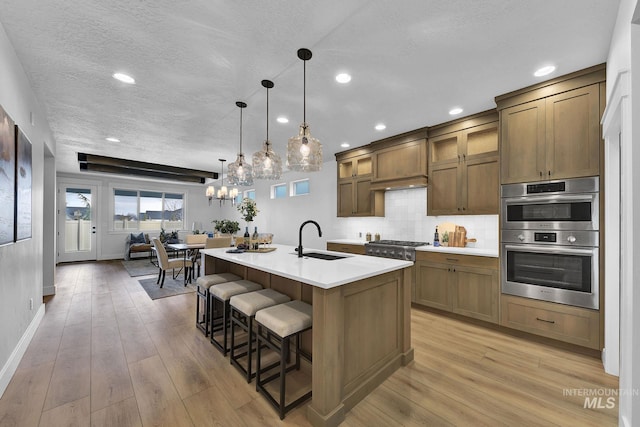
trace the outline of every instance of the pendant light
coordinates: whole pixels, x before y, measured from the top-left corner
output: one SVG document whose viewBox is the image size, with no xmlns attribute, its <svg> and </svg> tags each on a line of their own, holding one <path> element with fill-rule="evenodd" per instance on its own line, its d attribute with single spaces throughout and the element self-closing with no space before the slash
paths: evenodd
<svg viewBox="0 0 640 427">
<path fill-rule="evenodd" d="M 228 180 L 230 184 L 241 186 L 249 186 L 253 185 L 253 169 L 250 163 L 246 162 L 242 149 L 242 110 L 247 107 L 246 103 L 239 101 L 235 103 L 240 109 L 240 150 L 236 161 L 232 163 L 228 166 Z"/>
<path fill-rule="evenodd" d="M 255 152 L 253 155 L 253 165 L 254 177 L 257 179 L 262 179 L 277 180 L 281 178 L 282 172 L 282 161 L 280 156 L 272 149 L 270 140 L 269 139 L 269 89 L 274 88 L 274 83 L 269 80 L 262 80 L 261 85 L 265 87 L 267 96 L 266 99 L 267 110 L 266 119 L 266 139 L 263 146 L 263 150 Z"/>
<path fill-rule="evenodd" d="M 232 188 L 230 191 L 224 184 L 224 165 L 225 159 L 219 159 L 222 165 L 221 168 L 221 186 L 218 190 L 216 195 L 215 189 L 213 185 L 209 185 L 206 190 L 206 196 L 208 199 L 210 206 L 213 199 L 219 200 L 221 207 L 227 200 L 231 200 L 232 205 L 235 205 L 235 199 L 238 194 L 237 188 Z"/>
<path fill-rule="evenodd" d="M 309 127 L 306 121 L 306 63 L 312 56 L 312 52 L 308 49 L 303 48 L 298 50 L 297 55 L 299 59 L 303 60 L 304 68 L 303 103 L 303 122 L 300 126 L 298 135 L 290 138 L 288 142 L 287 153 L 287 167 L 293 171 L 314 172 L 320 170 L 322 165 L 322 146 L 319 140 L 311 136 Z"/>
</svg>

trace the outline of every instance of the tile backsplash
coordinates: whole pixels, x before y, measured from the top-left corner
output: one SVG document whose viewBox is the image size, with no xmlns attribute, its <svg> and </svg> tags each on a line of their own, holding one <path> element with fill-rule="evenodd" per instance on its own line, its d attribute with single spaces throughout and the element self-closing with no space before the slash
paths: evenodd
<svg viewBox="0 0 640 427">
<path fill-rule="evenodd" d="M 334 235 L 347 239 L 357 239 L 362 232 L 362 240 L 367 232 L 380 233 L 382 239 L 406 240 L 432 242 L 436 225 L 445 222 L 451 222 L 465 227 L 467 231 L 467 238 L 477 238 L 477 243 L 469 243 L 467 246 L 498 250 L 498 215 L 426 216 L 427 200 L 427 190 L 422 188 L 385 191 L 385 217 L 339 218 L 335 224 Z"/>
</svg>

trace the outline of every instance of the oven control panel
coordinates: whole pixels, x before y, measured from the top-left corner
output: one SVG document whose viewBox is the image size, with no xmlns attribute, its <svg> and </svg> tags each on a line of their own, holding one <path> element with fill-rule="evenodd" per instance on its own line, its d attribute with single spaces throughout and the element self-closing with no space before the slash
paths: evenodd
<svg viewBox="0 0 640 427">
<path fill-rule="evenodd" d="M 574 231 L 566 230 L 549 231 L 547 230 L 506 230 L 502 229 L 502 243 L 536 244 L 566 246 L 599 247 L 599 235 L 598 231 L 573 230 Z"/>
</svg>

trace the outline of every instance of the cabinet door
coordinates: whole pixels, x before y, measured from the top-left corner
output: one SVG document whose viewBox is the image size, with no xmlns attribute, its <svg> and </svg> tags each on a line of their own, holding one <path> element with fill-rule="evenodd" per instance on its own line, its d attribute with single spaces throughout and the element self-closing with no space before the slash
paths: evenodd
<svg viewBox="0 0 640 427">
<path fill-rule="evenodd" d="M 461 187 L 462 213 L 471 214 L 498 214 L 499 210 L 499 174 L 498 155 L 491 157 L 477 157 L 474 159 L 468 160 L 464 163 L 462 175 L 463 179 Z"/>
<path fill-rule="evenodd" d="M 511 183 L 541 180 L 542 172 L 546 166 L 545 139 L 545 100 L 539 100 L 503 109 L 500 114 L 501 122 L 501 144 L 500 148 L 501 180 L 503 184 Z"/>
<path fill-rule="evenodd" d="M 498 323 L 499 318 L 498 313 L 498 306 L 499 290 L 497 270 L 462 266 L 453 266 L 454 273 L 452 303 L 452 312 L 459 314 L 494 323 Z"/>
<path fill-rule="evenodd" d="M 547 166 L 543 173 L 547 175 L 546 179 L 557 179 L 599 175 L 600 116 L 599 111 L 599 84 L 588 86 L 546 98 L 546 138 Z"/>
<path fill-rule="evenodd" d="M 372 215 L 372 196 L 370 188 L 371 186 L 371 179 L 363 179 L 359 180 L 354 180 L 354 189 L 355 193 L 354 195 L 355 203 L 354 214 L 361 216 L 367 216 Z"/>
<path fill-rule="evenodd" d="M 432 166 L 430 173 L 429 184 L 429 188 L 427 194 L 427 214 L 431 216 L 440 215 L 451 215 L 460 213 L 461 207 L 459 189 L 459 181 L 461 173 L 459 164 L 455 162 L 436 167 Z"/>
<path fill-rule="evenodd" d="M 338 204 L 337 202 L 338 213 L 337 213 L 339 217 L 346 217 L 351 216 L 355 213 L 354 202 L 354 180 L 350 179 L 349 181 L 343 182 L 338 182 Z"/>
<path fill-rule="evenodd" d="M 452 276 L 451 271 L 451 266 L 445 264 L 441 264 L 426 262 L 417 262 L 416 265 L 417 270 L 416 274 L 415 301 L 416 303 L 448 311 L 451 311 L 451 288 L 450 281 Z"/>
</svg>

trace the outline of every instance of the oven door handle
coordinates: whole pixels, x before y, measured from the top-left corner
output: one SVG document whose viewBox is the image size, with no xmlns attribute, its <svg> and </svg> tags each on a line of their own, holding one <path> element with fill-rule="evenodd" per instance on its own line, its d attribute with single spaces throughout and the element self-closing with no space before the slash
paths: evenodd
<svg viewBox="0 0 640 427">
<path fill-rule="evenodd" d="M 595 199 L 595 195 L 591 195 L 587 196 L 583 195 L 553 195 L 551 196 L 531 196 L 512 198 L 508 198 L 504 199 L 504 203 L 508 205 L 515 204 L 528 204 L 551 203 L 576 202 L 593 202 Z"/>
<path fill-rule="evenodd" d="M 562 249 L 557 246 L 553 247 L 534 245 L 510 245 L 506 244 L 508 245 L 504 245 L 505 250 L 509 250 L 521 252 L 531 252 L 542 253 L 555 254 L 578 255 L 593 255 L 595 248 L 591 249 L 580 249 L 572 247 L 569 249 Z"/>
</svg>

